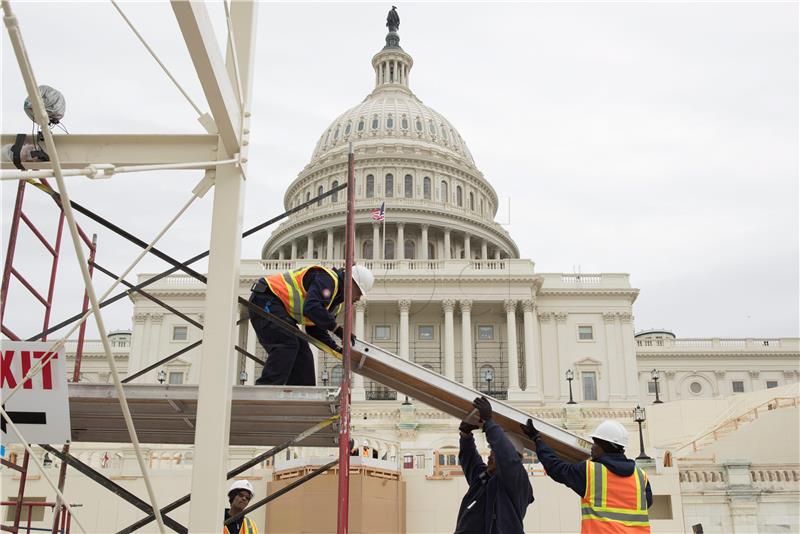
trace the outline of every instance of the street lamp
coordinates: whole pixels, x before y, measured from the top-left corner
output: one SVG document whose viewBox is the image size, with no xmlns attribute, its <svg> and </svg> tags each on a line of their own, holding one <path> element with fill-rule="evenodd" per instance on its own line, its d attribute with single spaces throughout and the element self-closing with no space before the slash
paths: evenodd
<svg viewBox="0 0 800 534">
<path fill-rule="evenodd" d="M 633 413 L 634 417 L 634 421 L 638 423 L 639 428 L 640 448 L 640 453 L 636 459 L 639 460 L 651 460 L 652 458 L 646 455 L 644 450 L 644 446 L 642 428 L 642 424 L 646 419 L 645 409 L 637 404 L 636 409 L 635 407 Z"/>
<path fill-rule="evenodd" d="M 322 369 L 321 377 L 324 386 L 327 386 L 329 378 L 329 374 L 327 368 Z"/>
<path fill-rule="evenodd" d="M 162 369 L 160 369 L 157 375 L 157 379 L 160 384 L 164 383 L 167 377 L 166 372 Z"/>
<path fill-rule="evenodd" d="M 493 371 L 491 368 L 487 368 L 484 370 L 484 374 L 483 378 L 487 383 L 487 395 L 488 393 L 491 397 L 491 383 L 493 379 Z"/>
<path fill-rule="evenodd" d="M 49 453 L 46 452 L 42 461 L 43 467 L 48 468 L 52 467 L 53 463 L 52 459 L 50 458 Z"/>
<path fill-rule="evenodd" d="M 572 370 L 568 369 L 565 374 L 567 380 L 569 385 L 569 400 L 566 404 L 577 404 L 573 398 L 572 386 L 572 382 L 574 378 L 574 374 Z"/>
<path fill-rule="evenodd" d="M 239 380 L 241 385 L 244 385 L 248 379 L 248 374 L 246 370 L 244 369 L 243 368 L 239 375 Z"/>
<path fill-rule="evenodd" d="M 658 381 L 659 379 L 659 372 L 656 368 L 651 371 L 651 377 L 654 382 L 655 388 L 655 392 L 656 398 L 653 404 L 659 404 L 664 402 L 660 400 L 659 395 Z"/>
</svg>

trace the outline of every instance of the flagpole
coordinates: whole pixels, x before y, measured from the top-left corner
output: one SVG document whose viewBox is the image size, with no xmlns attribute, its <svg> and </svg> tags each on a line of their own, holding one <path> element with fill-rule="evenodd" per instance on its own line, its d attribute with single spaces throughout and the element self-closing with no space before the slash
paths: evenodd
<svg viewBox="0 0 800 534">
<path fill-rule="evenodd" d="M 386 219 L 385 212 L 386 214 L 385 207 L 385 199 L 382 204 L 383 210 L 382 228 L 383 232 L 382 241 L 382 250 L 381 254 L 383 255 L 381 257 L 384 261 L 386 258 L 385 251 L 386 253 L 385 244 L 386 238 L 385 227 Z"/>
</svg>

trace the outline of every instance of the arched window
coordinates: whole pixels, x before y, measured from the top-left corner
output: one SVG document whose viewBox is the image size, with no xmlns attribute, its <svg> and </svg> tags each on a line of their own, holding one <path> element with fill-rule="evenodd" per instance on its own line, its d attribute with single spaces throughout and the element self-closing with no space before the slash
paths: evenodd
<svg viewBox="0 0 800 534">
<path fill-rule="evenodd" d="M 404 192 L 406 198 L 413 198 L 413 179 L 412 175 L 408 174 L 404 178 Z"/>
<path fill-rule="evenodd" d="M 346 126 L 345 128 L 344 135 L 347 136 L 351 133 L 352 124 L 351 121 L 348 121 Z"/>
<path fill-rule="evenodd" d="M 386 239 L 384 246 L 384 259 L 391 260 L 395 259 L 395 241 L 391 239 Z"/>
<path fill-rule="evenodd" d="M 475 210 L 474 193 L 472 192 L 470 192 L 469 197 L 469 204 L 470 210 L 474 211 Z"/>
<path fill-rule="evenodd" d="M 340 386 L 342 381 L 343 373 L 343 369 L 342 365 L 338 364 L 333 366 L 331 374 L 331 385 L 335 387 Z"/>
<path fill-rule="evenodd" d="M 480 200 L 480 212 L 483 216 L 484 212 L 484 202 L 482 197 Z"/>
<path fill-rule="evenodd" d="M 412 260 L 416 259 L 415 255 L 416 249 L 415 242 L 412 240 L 405 240 L 404 247 L 404 258 Z"/>
<path fill-rule="evenodd" d="M 428 177 L 424 177 L 423 180 L 423 193 L 424 199 L 426 199 L 430 200 L 431 198 L 431 179 Z"/>
<path fill-rule="evenodd" d="M 429 125 L 428 123 L 429 129 L 428 127 L 430 135 L 435 135 L 436 133 L 435 126 L 433 120 L 429 120 Z"/>
<path fill-rule="evenodd" d="M 372 121 L 372 125 L 371 125 L 373 130 L 378 129 L 379 125 L 379 119 L 377 115 L 374 115 Z"/>
<path fill-rule="evenodd" d="M 440 124 L 440 126 L 442 134 L 443 139 L 446 141 L 448 140 L 447 133 L 447 131 L 443 124 Z"/>
<path fill-rule="evenodd" d="M 337 126 L 334 133 L 334 138 L 333 136 L 334 141 L 338 139 L 340 130 L 340 126 L 338 124 Z"/>
<path fill-rule="evenodd" d="M 319 196 L 323 194 L 324 190 L 323 186 L 321 184 L 318 188 L 317 196 Z M 322 205 L 322 199 L 320 199 L 317 201 L 317 205 L 320 206 Z"/>
<path fill-rule="evenodd" d="M 419 117 L 416 120 L 415 125 L 416 129 L 418 132 L 422 132 L 423 131 L 423 127 L 422 122 Z"/>
<path fill-rule="evenodd" d="M 364 129 L 365 125 L 365 121 L 363 117 L 361 118 L 360 118 L 357 126 L 357 130 L 358 132 L 362 132 Z"/>
<path fill-rule="evenodd" d="M 307 192 L 306 195 L 306 202 L 309 202 L 310 200 L 310 192 Z M 306 210 L 308 207 L 309 206 L 306 206 Z"/>
<path fill-rule="evenodd" d="M 436 259 L 436 248 L 434 244 L 435 243 L 429 242 L 428 245 L 428 259 Z"/>
<path fill-rule="evenodd" d="M 371 175 L 367 175 L 366 180 L 366 198 L 370 198 L 374 197 L 374 176 L 370 174 Z"/>
<path fill-rule="evenodd" d="M 461 207 L 463 206 L 463 196 L 462 187 L 459 185 L 457 185 L 456 190 L 456 201 L 458 206 Z"/>
<path fill-rule="evenodd" d="M 401 119 L 401 127 L 403 130 L 407 130 L 409 127 L 409 122 L 407 116 L 403 115 Z"/>
<path fill-rule="evenodd" d="M 387 117 L 386 126 L 386 127 L 390 129 L 394 127 L 394 120 L 392 115 L 391 114 Z"/>
<path fill-rule="evenodd" d="M 448 185 L 446 181 L 441 181 L 440 188 L 440 193 L 441 201 L 444 203 L 448 203 Z"/>
<path fill-rule="evenodd" d="M 373 259 L 373 243 L 371 239 L 363 240 L 362 249 L 362 253 L 361 257 L 364 259 Z"/>
<path fill-rule="evenodd" d="M 338 202 L 338 191 L 334 191 L 331 196 L 331 200 L 333 203 Z M 331 187 L 332 189 L 336 189 L 339 185 L 339 182 L 336 180 L 334 180 Z"/>
<path fill-rule="evenodd" d="M 388 173 L 385 177 L 385 196 L 388 197 L 392 197 L 393 195 L 393 186 L 394 188 L 393 175 Z"/>
</svg>

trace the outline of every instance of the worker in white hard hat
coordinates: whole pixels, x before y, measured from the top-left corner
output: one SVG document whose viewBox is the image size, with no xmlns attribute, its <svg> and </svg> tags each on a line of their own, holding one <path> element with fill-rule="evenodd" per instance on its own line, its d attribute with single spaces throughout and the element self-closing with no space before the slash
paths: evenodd
<svg viewBox="0 0 800 534">
<path fill-rule="evenodd" d="M 279 273 L 260 279 L 252 286 L 250 301 L 284 322 L 296 326 L 301 324 L 306 327 L 306 333 L 341 353 L 341 346 L 330 336 L 331 332 L 341 339 L 344 331 L 336 322 L 336 317 L 343 307 L 345 291 L 344 269 L 331 269 L 317 264 L 290 271 Z M 250 313 L 250 320 L 258 338 L 268 355 L 261 377 L 256 380 L 256 385 L 316 385 L 313 357 L 307 342 L 256 313 Z M 356 302 L 374 286 L 374 276 L 370 270 L 356 264 L 352 270 L 352 303 Z"/>
<path fill-rule="evenodd" d="M 535 500 L 527 471 L 522 462 L 524 448 L 521 440 L 513 434 L 506 433 L 500 425 L 493 421 L 491 403 L 485 396 L 474 399 L 473 405 L 480 416 L 479 426 L 465 419 L 460 426 L 459 461 L 469 487 L 461 502 L 454 534 L 502 533 L 507 534 L 524 534 L 523 520 L 528 506 Z M 486 464 L 478 453 L 472 432 L 481 427 L 492 450 Z"/>
<path fill-rule="evenodd" d="M 590 436 L 593 442 L 590 459 L 576 464 L 562 460 L 543 440 L 539 432 L 533 425 L 532 420 L 528 419 L 527 424 L 521 426 L 526 435 L 534 441 L 538 458 L 550 478 L 569 487 L 581 497 L 581 534 L 628 534 L 636 532 L 644 534 L 650 532 L 648 509 L 652 504 L 652 492 L 646 472 L 637 466 L 635 462 L 624 455 L 628 442 L 628 432 L 622 424 L 613 420 L 602 421 Z"/>
<path fill-rule="evenodd" d="M 222 534 L 258 534 L 258 530 L 254 521 L 242 514 L 250 502 L 254 494 L 253 488 L 251 484 L 248 480 L 236 480 L 231 486 L 228 492 L 228 496 L 230 507 L 225 510 L 223 529 Z"/>
</svg>

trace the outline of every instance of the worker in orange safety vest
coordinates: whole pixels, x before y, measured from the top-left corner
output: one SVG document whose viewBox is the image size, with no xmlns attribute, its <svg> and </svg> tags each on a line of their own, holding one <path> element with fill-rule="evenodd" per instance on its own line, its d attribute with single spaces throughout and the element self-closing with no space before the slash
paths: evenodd
<svg viewBox="0 0 800 534">
<path fill-rule="evenodd" d="M 550 478 L 569 487 L 581 497 L 581 534 L 650 534 L 648 509 L 652 504 L 652 491 L 646 474 L 634 461 L 625 457 L 624 450 L 628 443 L 628 432 L 621 423 L 611 420 L 602 421 L 590 436 L 593 441 L 590 460 L 574 464 L 562 460 L 543 440 L 529 418 L 526 425 L 520 425 L 524 433 L 535 442 L 537 456 Z"/>
</svg>

